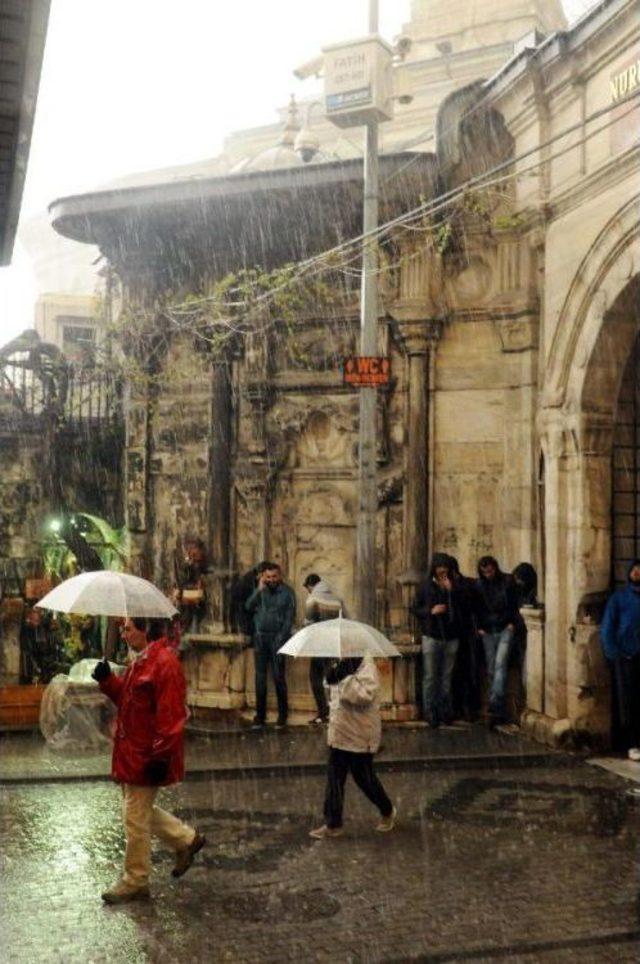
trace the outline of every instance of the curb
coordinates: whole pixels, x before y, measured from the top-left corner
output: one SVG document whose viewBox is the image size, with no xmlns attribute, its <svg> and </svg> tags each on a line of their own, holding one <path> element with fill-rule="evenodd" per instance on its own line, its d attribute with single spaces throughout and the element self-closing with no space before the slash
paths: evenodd
<svg viewBox="0 0 640 964">
<path fill-rule="evenodd" d="M 443 770 L 500 768 L 513 769 L 529 767 L 560 766 L 575 766 L 583 761 L 563 754 L 550 752 L 533 752 L 518 754 L 480 754 L 465 756 L 379 758 L 376 762 L 376 769 L 383 772 L 422 770 Z M 212 777 L 245 779 L 248 775 L 257 778 L 325 773 L 327 761 L 313 761 L 308 763 L 261 763 L 242 766 L 234 764 L 197 768 L 189 770 L 185 777 L 185 782 L 198 782 Z M 0 778 L 0 787 L 19 785 L 61 784 L 91 782 L 111 782 L 110 773 L 88 774 L 52 774 L 32 776 L 21 775 Z"/>
</svg>

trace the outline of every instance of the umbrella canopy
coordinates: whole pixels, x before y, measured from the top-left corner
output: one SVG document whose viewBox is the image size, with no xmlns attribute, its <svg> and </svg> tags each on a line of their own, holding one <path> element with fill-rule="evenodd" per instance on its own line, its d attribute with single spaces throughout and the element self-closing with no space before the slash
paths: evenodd
<svg viewBox="0 0 640 964">
<path fill-rule="evenodd" d="M 113 571 L 102 570 L 83 573 L 68 579 L 52 590 L 37 603 L 38 607 L 66 613 L 123 617 L 150 617 L 171 618 L 177 611 L 165 596 L 152 584 L 146 580 L 132 575 Z"/>
<path fill-rule="evenodd" d="M 292 636 L 280 650 L 279 654 L 301 657 L 324 657 L 340 659 L 369 655 L 382 658 L 396 657 L 402 654 L 385 636 L 372 626 L 358 621 L 339 618 L 317 622 L 305 627 Z"/>
</svg>

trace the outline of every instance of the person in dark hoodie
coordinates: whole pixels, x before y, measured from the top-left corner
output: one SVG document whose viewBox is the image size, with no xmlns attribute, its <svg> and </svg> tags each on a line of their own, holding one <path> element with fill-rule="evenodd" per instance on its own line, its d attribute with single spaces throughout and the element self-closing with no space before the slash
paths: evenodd
<svg viewBox="0 0 640 964">
<path fill-rule="evenodd" d="M 604 654 L 611 666 L 617 701 L 621 736 L 631 760 L 640 761 L 640 559 L 635 559 L 629 567 L 627 585 L 613 593 L 607 603 L 600 629 L 600 633 Z"/>
<path fill-rule="evenodd" d="M 463 575 L 460 571 L 458 560 L 454 556 L 449 556 L 454 588 L 457 592 L 459 600 L 460 634 L 459 645 L 452 680 L 452 699 L 454 718 L 463 718 L 471 722 L 477 720 L 481 711 L 480 660 L 475 616 L 476 602 L 476 579 Z"/>
<path fill-rule="evenodd" d="M 483 646 L 489 685 L 489 725 L 504 722 L 506 718 L 506 694 L 508 667 L 516 626 L 520 619 L 516 587 L 512 577 L 501 571 L 497 560 L 491 556 L 484 556 L 479 561 L 476 599 L 478 631 Z"/>
<path fill-rule="evenodd" d="M 433 557 L 428 578 L 418 590 L 412 611 L 419 621 L 422 635 L 423 668 L 422 685 L 422 702 L 423 718 L 434 728 L 443 723 L 450 723 L 453 719 L 451 699 L 451 683 L 461 631 L 461 599 L 459 591 L 455 587 L 450 557 L 442 553 L 436 553 Z"/>
</svg>

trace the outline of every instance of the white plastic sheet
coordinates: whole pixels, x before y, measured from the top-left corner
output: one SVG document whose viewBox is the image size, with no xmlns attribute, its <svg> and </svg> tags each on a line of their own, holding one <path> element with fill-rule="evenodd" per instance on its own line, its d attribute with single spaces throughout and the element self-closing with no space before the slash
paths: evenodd
<svg viewBox="0 0 640 964">
<path fill-rule="evenodd" d="M 94 659 L 83 659 L 71 667 L 69 674 L 57 674 L 49 683 L 43 695 L 40 712 L 40 729 L 49 747 L 58 750 L 75 750 L 104 749 L 110 745 L 112 724 L 117 710 L 111 700 L 102 693 L 91 675 L 98 661 Z M 120 672 L 122 668 L 110 663 L 113 672 Z"/>
</svg>

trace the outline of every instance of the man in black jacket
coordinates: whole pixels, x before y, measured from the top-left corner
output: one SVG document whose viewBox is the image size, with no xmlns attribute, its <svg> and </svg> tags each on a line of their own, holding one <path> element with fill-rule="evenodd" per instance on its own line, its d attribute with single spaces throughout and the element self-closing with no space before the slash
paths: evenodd
<svg viewBox="0 0 640 964">
<path fill-rule="evenodd" d="M 491 556 L 484 556 L 478 562 L 477 597 L 477 610 L 478 632 L 483 645 L 489 685 L 489 723 L 493 724 L 503 722 L 506 718 L 506 694 L 508 666 L 516 626 L 519 620 L 518 598 L 515 583 L 510 576 L 502 572 L 496 559 Z"/>
<path fill-rule="evenodd" d="M 452 572 L 453 584 L 459 599 L 460 633 L 459 645 L 452 680 L 452 700 L 454 717 L 474 721 L 479 717 L 482 703 L 480 676 L 480 658 L 476 620 L 476 579 L 461 574 L 457 558 L 449 556 Z"/>
<path fill-rule="evenodd" d="M 278 653 L 279 649 L 289 638 L 292 633 L 296 612 L 296 602 L 293 590 L 283 582 L 279 564 L 265 561 L 255 589 L 245 603 L 245 611 L 252 616 L 255 668 L 256 714 L 251 728 L 260 729 L 265 725 L 267 708 L 267 667 L 271 668 L 276 692 L 278 707 L 277 730 L 286 727 L 288 712 L 288 696 L 285 669 L 285 657 Z"/>
<path fill-rule="evenodd" d="M 449 556 L 437 552 L 433 557 L 428 579 L 420 586 L 412 610 L 419 620 L 422 636 L 423 669 L 422 688 L 422 702 L 423 718 L 433 727 L 452 721 L 451 684 L 461 630 L 460 594 L 455 588 Z"/>
</svg>

